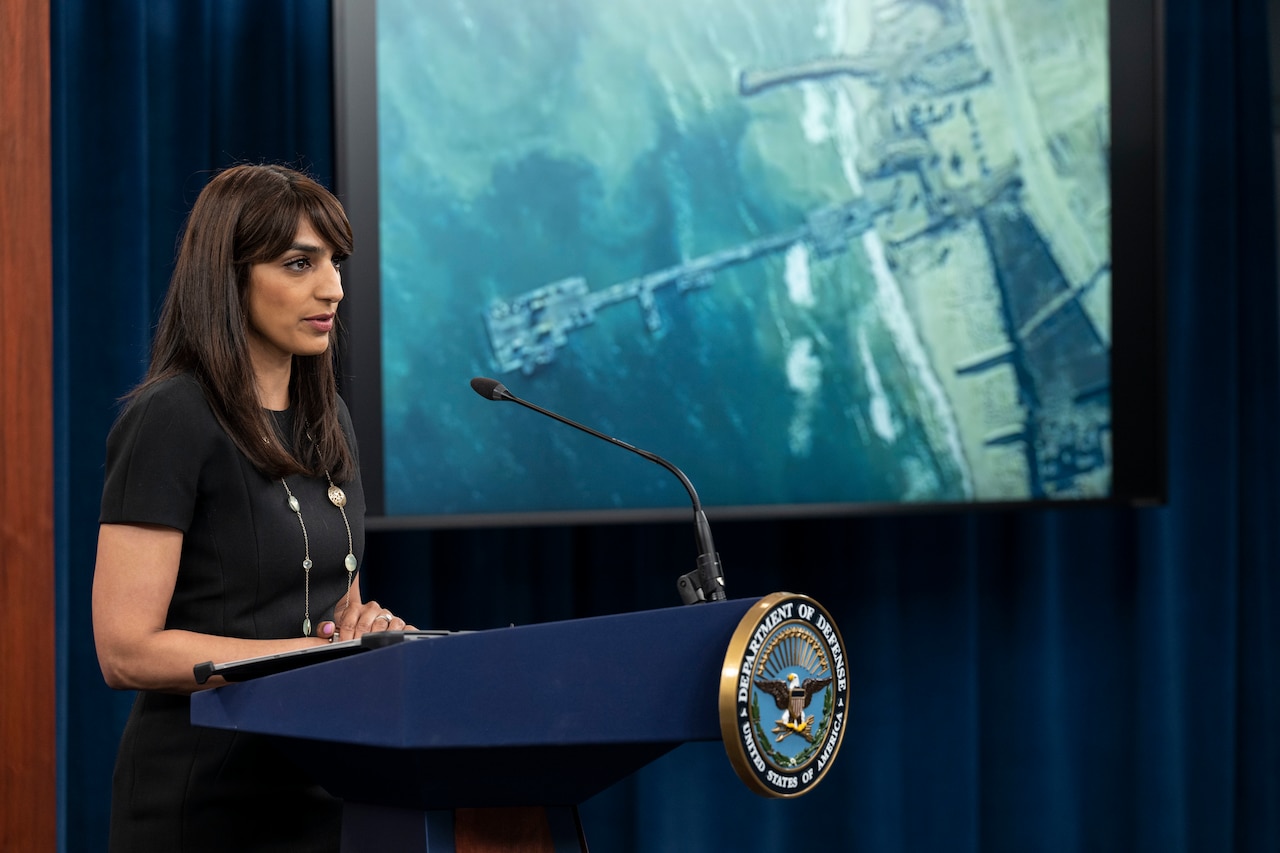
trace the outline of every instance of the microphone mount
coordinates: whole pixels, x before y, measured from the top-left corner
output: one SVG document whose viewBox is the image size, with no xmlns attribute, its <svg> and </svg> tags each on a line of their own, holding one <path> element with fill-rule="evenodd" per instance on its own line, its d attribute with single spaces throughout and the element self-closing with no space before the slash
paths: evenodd
<svg viewBox="0 0 1280 853">
<path fill-rule="evenodd" d="M 634 453 L 661 466 L 676 476 L 689 494 L 694 512 L 695 542 L 698 552 L 695 570 L 678 577 L 677 588 L 684 604 L 725 600 L 723 572 L 719 556 L 715 549 L 708 522 L 694 487 L 685 474 L 674 465 L 661 457 L 636 447 L 515 396 L 501 383 L 489 378 L 478 377 L 471 380 L 471 387 L 481 396 L 489 400 L 513 402 L 574 428 Z"/>
</svg>

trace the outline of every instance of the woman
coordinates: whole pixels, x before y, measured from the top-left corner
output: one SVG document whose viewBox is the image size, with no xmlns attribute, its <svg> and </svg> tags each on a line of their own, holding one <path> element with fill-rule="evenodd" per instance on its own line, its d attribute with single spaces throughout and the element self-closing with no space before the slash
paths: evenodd
<svg viewBox="0 0 1280 853">
<path fill-rule="evenodd" d="M 358 566 L 364 543 L 364 502 L 350 417 L 337 392 L 331 343 L 343 290 L 339 266 L 352 250 L 351 229 L 341 205 L 327 190 L 298 172 L 275 166 L 239 165 L 221 173 L 202 191 L 189 216 L 154 343 L 150 367 L 109 436 L 93 594 L 93 625 L 100 666 L 111 688 L 140 690 L 125 729 L 113 781 L 111 850 L 337 850 L 341 806 L 257 736 L 190 726 L 189 693 L 219 683 L 195 684 L 193 665 L 266 655 L 410 626 L 376 603 L 360 600 Z"/>
</svg>

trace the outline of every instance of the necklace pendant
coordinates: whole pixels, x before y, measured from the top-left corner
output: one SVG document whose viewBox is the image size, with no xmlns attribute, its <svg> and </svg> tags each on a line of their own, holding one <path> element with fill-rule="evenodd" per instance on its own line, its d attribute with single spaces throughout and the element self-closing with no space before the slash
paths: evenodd
<svg viewBox="0 0 1280 853">
<path fill-rule="evenodd" d="M 328 497 L 332 504 L 340 508 L 345 507 L 347 500 L 346 495 L 342 489 L 336 485 L 330 484 L 328 491 Z"/>
<path fill-rule="evenodd" d="M 311 635 L 312 624 L 310 618 L 306 618 L 303 620 L 302 627 L 303 635 L 307 637 Z"/>
</svg>

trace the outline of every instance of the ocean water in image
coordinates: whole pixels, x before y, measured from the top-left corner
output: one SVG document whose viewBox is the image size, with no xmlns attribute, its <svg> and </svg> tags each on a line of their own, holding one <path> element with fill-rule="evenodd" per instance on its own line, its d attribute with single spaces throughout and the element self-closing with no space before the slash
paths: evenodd
<svg viewBox="0 0 1280 853">
<path fill-rule="evenodd" d="M 982 45 L 1012 36 L 957 4 L 656 0 L 607 3 L 379 0 L 377 21 L 382 331 L 386 513 L 413 516 L 688 506 L 679 480 L 645 460 L 514 405 L 484 402 L 467 385 L 472 376 L 492 376 L 523 398 L 670 460 L 686 472 L 707 507 L 970 501 L 1106 493 L 1108 459 L 1073 453 L 1079 471 L 1045 467 L 1069 419 L 1081 445 L 1106 425 L 1106 409 L 1058 387 L 1041 354 L 1085 351 L 1091 380 L 1107 364 L 1107 317 L 1080 309 L 1085 295 L 1108 284 L 1105 227 L 1092 219 L 1107 190 L 1087 147 L 1105 146 L 1105 90 L 1095 84 L 1046 139 L 1074 141 L 1079 152 L 1041 174 L 1040 141 L 1008 131 L 1009 117 L 995 108 L 1015 85 L 1030 113 L 1057 94 L 1068 62 L 1050 46 L 1030 47 L 1019 76 L 982 57 Z M 1062 248 L 1042 235 L 1064 215 L 1077 224 Z M 1086 35 L 1097 25 L 1094 3 L 1079 3 L 1078 27 Z"/>
</svg>

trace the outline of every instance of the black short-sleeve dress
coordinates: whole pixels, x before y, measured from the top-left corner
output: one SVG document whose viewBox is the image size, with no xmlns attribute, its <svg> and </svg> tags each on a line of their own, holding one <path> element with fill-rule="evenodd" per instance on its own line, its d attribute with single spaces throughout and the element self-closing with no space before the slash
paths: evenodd
<svg viewBox="0 0 1280 853">
<path fill-rule="evenodd" d="M 177 528 L 184 533 L 179 569 L 166 627 L 240 638 L 272 639 L 302 636 L 308 597 L 311 623 L 317 626 L 346 594 L 348 539 L 358 560 L 363 553 L 365 503 L 359 477 L 341 485 L 347 496 L 346 518 L 328 499 L 326 479 L 289 476 L 288 488 L 299 501 L 313 565 L 306 596 L 302 563 L 308 549 L 297 514 L 290 509 L 285 484 L 254 469 L 217 422 L 196 379 L 183 375 L 151 387 L 129 405 L 109 435 L 100 523 L 148 523 Z M 124 731 L 114 772 L 110 847 L 111 851 L 337 851 L 340 839 L 340 804 L 258 736 L 191 726 L 189 696 L 144 692 L 138 694 Z M 280 440 L 292 434 L 291 412 L 274 413 Z M 355 451 L 349 413 L 341 404 L 340 422 Z"/>
</svg>

